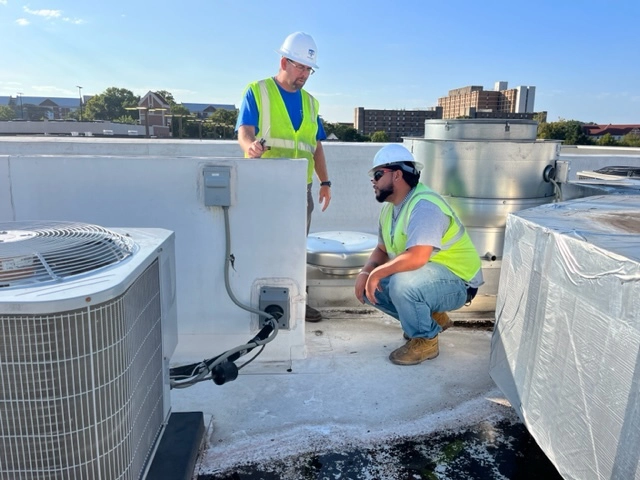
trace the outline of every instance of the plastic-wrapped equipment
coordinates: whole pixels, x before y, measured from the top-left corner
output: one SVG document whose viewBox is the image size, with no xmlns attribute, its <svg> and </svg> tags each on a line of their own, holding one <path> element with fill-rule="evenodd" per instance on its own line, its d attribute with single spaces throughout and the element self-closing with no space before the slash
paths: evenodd
<svg viewBox="0 0 640 480">
<path fill-rule="evenodd" d="M 517 412 L 536 441 L 565 479 L 640 479 L 640 195 L 606 195 L 541 206 L 511 214 L 507 218 L 504 249 L 496 308 L 496 320 L 491 349 L 490 374 Z"/>
</svg>

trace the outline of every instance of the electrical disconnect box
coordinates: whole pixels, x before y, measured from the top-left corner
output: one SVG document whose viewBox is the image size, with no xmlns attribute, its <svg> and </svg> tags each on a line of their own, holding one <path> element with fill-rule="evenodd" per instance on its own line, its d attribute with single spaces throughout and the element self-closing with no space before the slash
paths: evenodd
<svg viewBox="0 0 640 480">
<path fill-rule="evenodd" d="M 567 183 L 569 175 L 570 170 L 570 166 L 568 161 L 556 160 L 556 168 L 555 179 L 557 183 Z"/>
<path fill-rule="evenodd" d="M 261 287 L 259 299 L 259 310 L 268 313 L 276 319 L 278 323 L 279 329 L 289 329 L 290 321 L 289 294 L 289 289 L 285 287 L 265 287 Z M 259 326 L 261 328 L 266 325 L 266 317 L 260 314 Z"/>
<path fill-rule="evenodd" d="M 205 206 L 231 206 L 230 176 L 231 167 L 227 166 L 208 166 L 203 168 L 204 182 L 204 200 Z"/>
</svg>

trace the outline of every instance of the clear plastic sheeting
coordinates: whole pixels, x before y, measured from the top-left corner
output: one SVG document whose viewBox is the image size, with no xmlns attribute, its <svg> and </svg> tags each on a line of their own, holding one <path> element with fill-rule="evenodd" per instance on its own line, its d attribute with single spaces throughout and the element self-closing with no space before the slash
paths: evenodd
<svg viewBox="0 0 640 480">
<path fill-rule="evenodd" d="M 505 236 L 504 253 L 496 307 L 496 321 L 491 346 L 490 375 L 514 407 L 532 435 L 563 477 L 569 479 L 640 479 L 640 197 L 626 194 L 591 197 L 524 210 L 508 216 Z"/>
</svg>

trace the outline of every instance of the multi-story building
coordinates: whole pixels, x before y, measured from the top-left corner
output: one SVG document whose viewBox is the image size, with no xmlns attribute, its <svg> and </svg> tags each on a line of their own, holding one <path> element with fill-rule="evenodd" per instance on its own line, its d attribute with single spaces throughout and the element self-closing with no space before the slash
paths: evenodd
<svg viewBox="0 0 640 480">
<path fill-rule="evenodd" d="M 438 106 L 442 107 L 442 119 L 452 118 L 533 118 L 534 111 L 535 91 L 535 86 L 520 86 L 508 90 L 508 83 L 503 80 L 495 84 L 494 90 L 484 90 L 482 86 L 469 86 L 450 90 L 447 97 L 438 98 Z"/>
<path fill-rule="evenodd" d="M 378 131 L 384 131 L 391 142 L 401 142 L 403 137 L 420 137 L 424 136 L 424 124 L 425 120 L 442 118 L 442 109 L 438 107 L 427 109 L 403 110 L 369 109 L 362 107 L 356 107 L 354 114 L 354 128 L 362 135 L 370 135 Z"/>
<path fill-rule="evenodd" d="M 16 119 L 25 120 L 40 120 L 44 119 L 51 120 L 57 120 L 65 118 L 71 112 L 78 110 L 80 106 L 80 98 L 44 97 L 39 97 L 16 95 L 18 96 L 0 96 L 0 105 L 10 106 L 16 114 Z M 91 96 L 84 96 L 82 101 L 86 101 Z"/>
<path fill-rule="evenodd" d="M 408 110 L 391 110 L 355 108 L 354 127 L 361 135 L 370 135 L 375 132 L 382 131 L 386 132 L 390 141 L 402 141 L 402 137 L 424 136 L 424 120 L 436 119 L 463 118 L 495 118 L 532 119 L 534 115 L 535 86 L 519 86 L 510 90 L 506 81 L 495 82 L 494 90 L 486 90 L 481 86 L 474 85 L 450 90 L 447 97 L 438 98 L 438 106 L 424 109 Z"/>
</svg>

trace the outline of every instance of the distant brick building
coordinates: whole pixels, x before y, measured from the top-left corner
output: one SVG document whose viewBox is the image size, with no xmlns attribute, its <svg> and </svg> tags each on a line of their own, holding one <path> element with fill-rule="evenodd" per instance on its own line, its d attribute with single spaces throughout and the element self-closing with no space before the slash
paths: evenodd
<svg viewBox="0 0 640 480">
<path fill-rule="evenodd" d="M 640 136 L 640 125 L 627 124 L 611 125 L 613 124 L 603 125 L 599 125 L 582 125 L 583 130 L 588 137 L 596 141 L 605 135 L 608 134 L 616 140 L 621 140 L 626 134 L 634 134 Z"/>
<path fill-rule="evenodd" d="M 362 135 L 370 135 L 378 131 L 385 131 L 391 142 L 401 142 L 403 137 L 424 137 L 424 122 L 428 119 L 437 119 L 442 118 L 442 109 L 438 107 L 427 109 L 403 110 L 369 109 L 362 107 L 356 107 L 354 115 L 354 128 Z"/>
<path fill-rule="evenodd" d="M 509 90 L 507 82 L 502 81 L 495 84 L 494 90 L 484 90 L 482 86 L 469 86 L 450 90 L 447 97 L 438 98 L 438 106 L 442 108 L 442 119 L 467 118 L 515 118 L 532 119 L 534 114 L 535 86 L 520 86 Z"/>
</svg>

